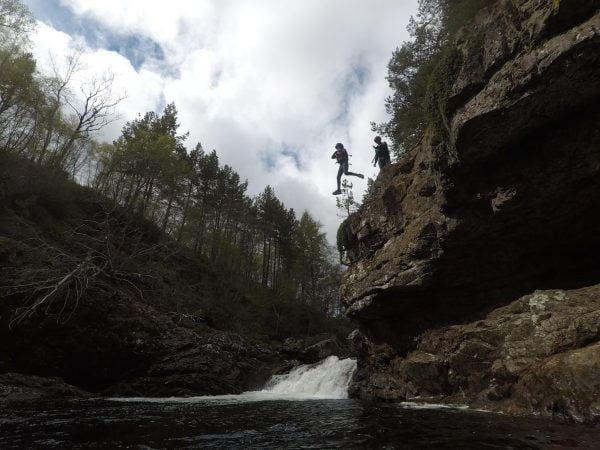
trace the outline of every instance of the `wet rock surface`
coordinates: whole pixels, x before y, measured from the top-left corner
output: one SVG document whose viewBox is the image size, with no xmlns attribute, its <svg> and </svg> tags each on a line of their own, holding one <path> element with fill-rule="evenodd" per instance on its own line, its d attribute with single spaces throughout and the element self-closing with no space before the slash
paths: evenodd
<svg viewBox="0 0 600 450">
<path fill-rule="evenodd" d="M 529 410 L 547 416 L 600 423 L 600 285 L 571 291 L 556 290 L 537 291 L 491 313 L 476 322 L 432 329 L 415 337 L 415 348 L 401 357 L 392 349 L 379 346 L 357 331 L 353 336 L 357 351 L 361 351 L 362 365 L 353 388 L 356 394 L 363 398 L 394 400 L 426 400 L 438 402 L 467 403 L 483 408 L 519 412 Z"/>
<path fill-rule="evenodd" d="M 296 339 L 290 338 L 286 339 L 281 350 L 282 354 L 292 359 L 304 364 L 313 364 L 330 356 L 336 356 L 342 359 L 350 356 L 350 352 L 346 345 L 339 342 L 335 336 L 316 336 L 311 339 Z"/>
<path fill-rule="evenodd" d="M 359 354 L 359 375 L 352 389 L 355 397 L 401 399 L 421 396 L 475 404 L 506 410 L 532 411 L 576 420 L 597 421 L 597 385 L 591 381 L 597 373 L 597 289 L 577 290 L 600 282 L 600 233 L 600 75 L 600 14 L 596 2 L 574 0 L 555 7 L 549 2 L 522 0 L 514 2 L 500 1 L 485 10 L 457 38 L 461 68 L 452 92 L 448 142 L 439 142 L 430 131 L 420 145 L 380 172 L 371 198 L 349 219 L 348 234 L 350 267 L 341 290 L 349 315 L 361 325 L 351 337 L 351 343 Z M 549 296 L 550 319 L 528 304 L 532 292 Z M 524 308 L 520 314 L 507 312 L 508 305 Z M 565 331 L 578 322 L 577 338 Z M 553 297 L 552 291 L 562 292 L 565 304 Z M 561 380 L 574 380 L 570 389 Z"/>
</svg>

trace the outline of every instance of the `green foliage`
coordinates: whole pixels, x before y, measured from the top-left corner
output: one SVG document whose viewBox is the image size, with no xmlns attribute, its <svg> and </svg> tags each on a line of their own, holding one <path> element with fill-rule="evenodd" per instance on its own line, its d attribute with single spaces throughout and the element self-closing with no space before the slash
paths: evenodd
<svg viewBox="0 0 600 450">
<path fill-rule="evenodd" d="M 447 98 L 456 75 L 458 62 L 456 50 L 452 46 L 452 39 L 455 33 L 482 8 L 495 0 L 420 0 L 417 17 L 410 20 L 408 28 L 412 40 L 404 43 L 394 51 L 388 66 L 388 82 L 394 93 L 386 101 L 386 110 L 392 116 L 389 122 L 379 124 L 371 123 L 373 131 L 389 137 L 393 144 L 392 149 L 396 156 L 417 145 L 423 136 L 426 127 L 433 124 L 438 131 L 446 130 Z"/>
<path fill-rule="evenodd" d="M 446 0 L 443 17 L 445 38 L 448 41 L 455 35 L 457 31 L 465 25 L 469 21 L 483 8 L 492 4 L 498 0 Z"/>
<path fill-rule="evenodd" d="M 75 196 L 80 187 L 66 177 L 63 172 L 47 170 L 42 172 L 38 166 L 25 159 L 4 153 L 0 153 L 0 172 L 3 204 L 17 210 L 19 214 L 32 220 L 46 223 L 67 218 L 73 214 Z"/>
<path fill-rule="evenodd" d="M 90 135 L 114 119 L 112 115 L 121 97 L 113 97 L 111 89 L 114 78 L 110 75 L 93 77 L 82 81 L 77 90 L 84 99 L 74 100 L 73 85 L 82 67 L 77 54 L 67 55 L 60 59 L 54 59 L 50 70 L 38 72 L 35 61 L 29 51 L 30 34 L 34 29 L 35 23 L 29 12 L 20 0 L 1 0 L 0 5 L 0 147 L 3 151 L 26 156 L 32 159 L 67 172 L 74 179 L 86 161 Z M 44 73 L 54 73 L 50 77 Z"/>
<path fill-rule="evenodd" d="M 557 9 L 560 5 L 560 0 L 552 0 L 552 4 L 554 9 Z"/>
<path fill-rule="evenodd" d="M 447 45 L 441 51 L 431 62 L 433 69 L 429 76 L 424 102 L 425 118 L 427 122 L 433 126 L 439 138 L 443 138 L 449 130 L 447 103 L 451 89 L 455 81 L 458 74 L 459 64 L 459 53 L 454 47 Z"/>
<path fill-rule="evenodd" d="M 15 52 L 27 46 L 29 39 L 29 33 L 35 28 L 35 22 L 26 6 L 19 0 L 2 0 L 0 3 L 0 48 L 11 52 Z M 5 63 L 3 57 L 0 61 L 0 68 L 4 69 Z"/>
<path fill-rule="evenodd" d="M 346 179 L 341 182 L 342 194 L 336 197 L 336 207 L 340 210 L 343 217 L 348 217 L 352 213 L 358 210 L 360 204 L 355 200 L 354 195 L 352 190 L 353 184 Z"/>
<path fill-rule="evenodd" d="M 348 219 L 344 219 L 346 220 L 342 221 L 337 230 L 336 237 L 336 245 L 340 258 L 340 263 L 343 259 L 343 256 L 346 250 L 349 246 L 348 231 Z"/>
</svg>

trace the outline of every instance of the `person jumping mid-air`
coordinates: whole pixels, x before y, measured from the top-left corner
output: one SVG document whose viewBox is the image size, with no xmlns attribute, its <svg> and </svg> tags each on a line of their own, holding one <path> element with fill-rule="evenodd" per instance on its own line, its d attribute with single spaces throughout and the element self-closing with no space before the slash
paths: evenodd
<svg viewBox="0 0 600 450">
<path fill-rule="evenodd" d="M 375 136 L 374 140 L 377 145 L 373 146 L 375 150 L 375 156 L 373 161 L 374 167 L 379 163 L 379 168 L 381 169 L 385 166 L 391 163 L 390 154 L 387 143 L 382 140 L 380 136 Z"/>
<path fill-rule="evenodd" d="M 338 143 L 334 146 L 336 150 L 331 157 L 332 159 L 336 159 L 339 166 L 337 177 L 337 190 L 333 192 L 333 195 L 339 195 L 342 193 L 341 188 L 341 178 L 343 174 L 349 176 L 355 176 L 363 179 L 364 175 L 348 171 L 349 163 L 349 158 L 347 152 L 342 143 Z"/>
</svg>

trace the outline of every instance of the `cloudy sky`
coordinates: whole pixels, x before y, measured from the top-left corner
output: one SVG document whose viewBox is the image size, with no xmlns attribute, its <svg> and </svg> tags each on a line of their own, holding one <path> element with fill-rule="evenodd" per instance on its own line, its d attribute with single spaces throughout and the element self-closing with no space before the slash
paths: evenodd
<svg viewBox="0 0 600 450">
<path fill-rule="evenodd" d="M 189 131 L 188 149 L 200 142 L 206 150 L 216 149 L 222 163 L 230 164 L 249 184 L 249 194 L 257 194 L 269 183 L 280 199 L 299 213 L 306 209 L 323 224 L 332 244 L 340 218 L 331 192 L 336 188 L 337 167 L 330 158 L 336 142 L 343 142 L 351 156 L 351 170 L 373 177 L 378 173 L 370 163 L 373 156 L 370 122 L 388 120 L 383 104 L 390 91 L 385 80 L 387 63 L 393 50 L 407 39 L 406 26 L 411 15 L 415 14 L 418 0 L 24 0 L 38 21 L 34 50 L 42 68 L 51 53 L 57 60 L 75 49 L 83 49 L 84 77 L 109 71 L 116 75 L 114 91 L 128 96 L 119 106 L 119 119 L 102 131 L 98 138 L 109 141 L 117 137 L 124 122 L 148 111 L 160 112 L 168 102 L 176 102 L 182 131 Z M 356 198 L 361 199 L 367 182 L 352 177 Z"/>
</svg>

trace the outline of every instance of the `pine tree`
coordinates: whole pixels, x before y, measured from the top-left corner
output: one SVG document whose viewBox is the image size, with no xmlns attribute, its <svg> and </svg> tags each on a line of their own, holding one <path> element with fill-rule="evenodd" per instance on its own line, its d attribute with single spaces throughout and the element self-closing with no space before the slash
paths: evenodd
<svg viewBox="0 0 600 450">
<path fill-rule="evenodd" d="M 354 195 L 352 190 L 353 184 L 345 179 L 342 182 L 342 194 L 336 198 L 336 205 L 338 209 L 342 212 L 342 217 L 347 217 L 358 209 L 359 205 L 355 200 Z"/>
</svg>

